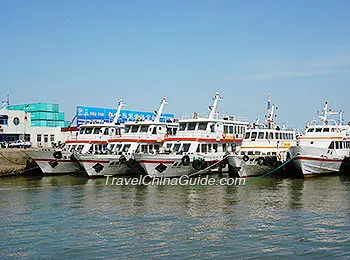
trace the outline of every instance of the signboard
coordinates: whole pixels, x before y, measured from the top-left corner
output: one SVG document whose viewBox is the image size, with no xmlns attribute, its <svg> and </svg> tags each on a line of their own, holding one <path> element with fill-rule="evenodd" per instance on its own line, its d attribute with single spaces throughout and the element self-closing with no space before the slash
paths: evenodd
<svg viewBox="0 0 350 260">
<path fill-rule="evenodd" d="M 93 123 L 97 123 L 112 122 L 117 109 L 103 108 L 90 107 L 82 106 L 77 106 L 77 125 L 78 127 L 83 124 Z M 118 120 L 119 123 L 123 123 L 127 121 L 138 121 L 136 120 L 145 121 L 153 121 L 155 117 L 155 112 L 148 112 L 128 110 L 121 110 L 120 116 Z M 174 114 L 164 114 L 164 112 L 161 116 L 160 121 L 163 122 L 170 120 L 174 118 Z"/>
</svg>

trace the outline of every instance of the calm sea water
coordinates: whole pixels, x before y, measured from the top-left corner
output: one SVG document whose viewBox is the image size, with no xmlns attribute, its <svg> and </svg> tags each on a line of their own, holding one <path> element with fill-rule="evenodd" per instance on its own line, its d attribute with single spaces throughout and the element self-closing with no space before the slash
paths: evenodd
<svg viewBox="0 0 350 260">
<path fill-rule="evenodd" d="M 332 257 L 350 258 L 350 178 L 336 176 L 317 178 L 308 180 L 265 178 L 249 182 L 244 186 L 105 186 L 105 179 L 91 180 L 75 176 L 57 176 L 53 177 L 21 177 L 0 179 L 0 259 L 27 258 L 33 259 L 44 258 L 76 259 L 99 258 L 116 259 L 135 258 L 176 258 L 250 258 L 293 257 L 328 258 Z"/>
</svg>

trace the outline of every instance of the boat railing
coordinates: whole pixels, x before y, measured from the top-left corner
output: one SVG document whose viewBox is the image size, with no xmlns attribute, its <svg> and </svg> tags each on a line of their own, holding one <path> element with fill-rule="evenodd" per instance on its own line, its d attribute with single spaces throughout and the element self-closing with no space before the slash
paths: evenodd
<svg viewBox="0 0 350 260">
<path fill-rule="evenodd" d="M 249 122 L 247 117 L 239 116 L 234 116 L 225 114 L 215 113 L 213 119 L 216 120 L 223 120 L 241 122 L 247 123 Z M 202 119 L 204 120 L 208 119 L 207 116 L 202 116 L 199 114 L 195 112 L 194 115 L 188 115 L 182 116 L 181 120 L 195 119 L 198 120 Z"/>
</svg>

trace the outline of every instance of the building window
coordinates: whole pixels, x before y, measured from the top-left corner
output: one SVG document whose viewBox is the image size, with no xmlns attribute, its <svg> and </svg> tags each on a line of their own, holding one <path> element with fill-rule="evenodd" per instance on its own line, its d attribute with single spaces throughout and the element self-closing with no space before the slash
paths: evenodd
<svg viewBox="0 0 350 260">
<path fill-rule="evenodd" d="M 41 134 L 37 134 L 37 142 L 41 142 L 42 140 L 42 135 Z"/>
<path fill-rule="evenodd" d="M 55 141 L 54 134 L 51 134 L 50 137 L 50 142 L 54 142 Z"/>
<path fill-rule="evenodd" d="M 46 133 L 44 136 L 44 142 L 47 143 L 48 141 L 48 135 Z"/>
<path fill-rule="evenodd" d="M 31 141 L 30 138 L 30 134 L 25 134 L 24 139 L 27 141 Z"/>
</svg>

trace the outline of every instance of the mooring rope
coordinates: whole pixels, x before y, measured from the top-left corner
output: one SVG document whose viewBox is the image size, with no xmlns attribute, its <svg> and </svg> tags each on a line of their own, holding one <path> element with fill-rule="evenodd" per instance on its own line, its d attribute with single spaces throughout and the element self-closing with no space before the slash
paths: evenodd
<svg viewBox="0 0 350 260">
<path fill-rule="evenodd" d="M 212 168 L 213 168 L 219 164 L 229 156 L 231 154 L 229 154 L 225 156 L 220 160 L 215 163 L 210 165 L 206 168 L 201 170 L 188 175 L 190 177 L 197 175 L 201 175 L 200 174 L 205 172 L 211 169 Z"/>
<path fill-rule="evenodd" d="M 279 166 L 272 170 L 267 173 L 266 173 L 263 175 L 255 177 L 255 178 L 245 180 L 247 181 L 247 182 L 259 179 L 267 176 L 273 173 L 281 168 L 290 162 L 297 156 L 299 155 L 297 154 L 295 154 L 295 155 L 285 162 L 283 163 Z"/>
</svg>

